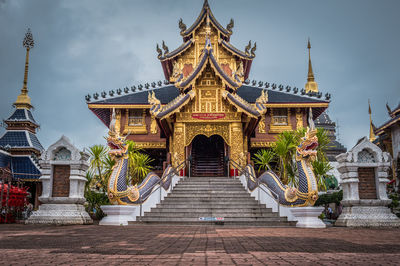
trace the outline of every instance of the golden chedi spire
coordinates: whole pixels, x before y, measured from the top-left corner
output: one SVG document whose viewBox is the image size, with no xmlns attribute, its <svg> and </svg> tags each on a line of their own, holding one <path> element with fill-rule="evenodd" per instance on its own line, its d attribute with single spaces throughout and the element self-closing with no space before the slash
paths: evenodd
<svg viewBox="0 0 400 266">
<path fill-rule="evenodd" d="M 307 46 L 309 54 L 308 74 L 307 81 L 305 88 L 306 92 L 318 92 L 318 84 L 315 82 L 312 67 L 310 52 L 311 47 L 310 40 L 309 38 L 308 40 L 308 44 Z"/>
<path fill-rule="evenodd" d="M 23 109 L 21 108 L 30 109 L 32 108 L 30 96 L 29 98 L 28 94 L 27 81 L 28 77 L 29 57 L 29 52 L 34 46 L 34 42 L 32 34 L 29 28 L 28 28 L 23 41 L 23 45 L 26 49 L 26 56 L 25 69 L 23 85 L 20 95 L 18 96 L 16 101 L 13 105 L 18 109 Z"/>
<path fill-rule="evenodd" d="M 370 125 L 369 140 L 372 142 L 376 140 L 376 137 L 374 131 L 374 127 L 372 121 L 371 113 L 372 113 L 371 111 L 370 100 L 368 100 L 369 107 L 368 111 L 369 113 Z"/>
</svg>

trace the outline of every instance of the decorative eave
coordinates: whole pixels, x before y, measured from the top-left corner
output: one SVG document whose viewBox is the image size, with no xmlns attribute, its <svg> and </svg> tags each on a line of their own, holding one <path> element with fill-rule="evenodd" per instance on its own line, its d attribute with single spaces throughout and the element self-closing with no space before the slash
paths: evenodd
<svg viewBox="0 0 400 266">
<path fill-rule="evenodd" d="M 233 54 L 237 56 L 242 59 L 249 60 L 253 60 L 255 57 L 255 55 L 246 54 L 246 53 L 233 46 L 232 44 L 224 40 L 221 40 L 220 42 L 222 46 L 232 53 Z"/>
<path fill-rule="evenodd" d="M 190 73 L 185 79 L 181 73 L 174 85 L 178 88 L 185 89 L 191 86 L 192 84 L 201 73 L 204 69 L 209 61 L 211 66 L 214 70 L 221 78 L 223 82 L 227 87 L 235 89 L 239 88 L 242 84 L 241 80 L 235 72 L 233 79 L 226 74 L 218 63 L 214 55 L 212 46 L 211 41 L 207 38 L 203 52 L 199 61 L 197 65 L 194 69 L 191 74 Z"/>
<path fill-rule="evenodd" d="M 209 53 L 210 62 L 211 61 L 212 62 L 211 66 L 219 75 L 222 79 L 226 86 L 236 89 L 240 87 L 242 84 L 241 80 L 240 79 L 237 75 L 236 72 L 233 76 L 234 79 L 233 79 L 226 74 L 218 63 L 213 53 L 213 51 L 212 46 Z M 210 45 L 211 47 L 211 42 Z"/>
<path fill-rule="evenodd" d="M 189 28 L 185 30 L 180 33 L 184 40 L 188 38 L 201 24 L 207 17 L 208 15 L 209 20 L 214 27 L 217 28 L 220 33 L 228 40 L 229 40 L 230 36 L 232 33 L 232 31 L 230 31 L 225 28 L 217 21 L 212 12 L 209 5 L 207 0 L 205 0 L 201 11 L 199 15 L 195 21 Z"/>
<path fill-rule="evenodd" d="M 198 63 L 192 72 L 185 78 L 184 79 L 182 72 L 180 75 L 177 80 L 174 84 L 177 88 L 181 88 L 182 89 L 186 88 L 190 86 L 192 82 L 194 82 L 197 76 L 202 72 L 206 65 L 206 63 L 208 58 L 209 50 L 205 48 L 202 54 Z M 206 45 L 207 47 L 207 43 L 206 41 Z"/>
<path fill-rule="evenodd" d="M 396 124 L 400 124 L 400 113 L 399 115 L 391 119 L 375 130 L 375 134 L 377 135 L 381 135 L 385 133 L 385 130 Z"/>
<path fill-rule="evenodd" d="M 177 56 L 183 53 L 189 48 L 191 47 L 191 45 L 195 43 L 195 39 L 191 39 L 183 43 L 176 49 L 175 50 L 163 55 L 158 57 L 159 60 L 162 61 L 171 60 Z"/>
<path fill-rule="evenodd" d="M 159 101 L 152 106 L 150 110 L 150 113 L 156 117 L 156 118 L 161 120 L 166 118 L 172 115 L 177 112 L 191 100 L 195 97 L 195 92 L 192 90 L 185 94 L 181 94 L 172 101 L 162 108 L 161 105 Z"/>
<path fill-rule="evenodd" d="M 263 113 L 265 113 L 266 109 L 265 107 L 260 107 L 260 106 L 256 108 L 242 98 L 236 94 L 233 94 L 225 90 L 225 91 L 222 92 L 222 97 L 227 100 L 230 104 L 234 105 L 237 109 L 243 112 L 249 116 L 253 118 L 257 118 Z"/>
</svg>

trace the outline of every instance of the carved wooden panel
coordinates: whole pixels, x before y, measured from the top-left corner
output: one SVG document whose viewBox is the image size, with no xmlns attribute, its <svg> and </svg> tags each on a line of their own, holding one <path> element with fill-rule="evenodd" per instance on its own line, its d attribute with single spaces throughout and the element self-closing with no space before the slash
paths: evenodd
<svg viewBox="0 0 400 266">
<path fill-rule="evenodd" d="M 55 165 L 53 171 L 53 182 L 52 197 L 67 197 L 69 196 L 70 184 L 70 179 L 69 181 L 70 173 L 70 166 L 68 165 Z"/>
<path fill-rule="evenodd" d="M 359 191 L 359 198 L 362 199 L 377 199 L 376 189 L 375 174 L 375 169 L 371 167 L 360 167 L 358 170 L 359 181 L 358 185 Z"/>
</svg>

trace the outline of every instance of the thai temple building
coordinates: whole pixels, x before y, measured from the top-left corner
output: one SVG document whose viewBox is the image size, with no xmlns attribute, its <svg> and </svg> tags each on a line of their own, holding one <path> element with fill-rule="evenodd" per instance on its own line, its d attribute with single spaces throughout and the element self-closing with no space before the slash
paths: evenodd
<svg viewBox="0 0 400 266">
<path fill-rule="evenodd" d="M 105 91 L 86 96 L 88 108 L 109 128 L 112 116 L 115 115 L 116 121 L 115 129 L 121 136 L 133 141 L 156 160 L 154 166 L 159 174 L 169 162 L 174 166 L 185 160 L 192 160 L 192 175 L 201 175 L 214 176 L 233 174 L 233 169 L 227 169 L 226 161 L 227 157 L 243 166 L 250 162 L 252 155 L 260 149 L 271 147 L 279 133 L 308 126 L 310 107 L 313 120 L 317 119 L 328 107 L 330 102 L 330 94 L 323 95 L 319 90 L 313 74 L 310 51 L 311 45 L 308 41 L 309 61 L 307 82 L 304 89 L 261 81 L 249 80 L 252 63 L 256 56 L 256 43 L 250 43 L 242 50 L 236 47 L 230 41 L 234 26 L 233 19 L 225 28 L 218 22 L 213 14 L 206 0 L 194 24 L 188 27 L 180 19 L 179 26 L 182 44 L 171 52 L 163 40 L 161 47 L 156 45 L 157 55 L 164 73 L 165 81 L 156 81 L 109 91 Z"/>
<path fill-rule="evenodd" d="M 393 159 L 392 164 L 393 175 L 393 179 L 396 183 L 397 191 L 400 187 L 400 180 L 399 182 L 400 174 L 400 102 L 397 107 L 392 110 L 387 104 L 386 106 L 389 118 L 387 121 L 377 128 L 372 124 L 371 116 L 370 117 L 370 140 L 375 142 L 383 151 L 389 152 Z M 371 112 L 369 108 L 370 114 L 371 115 Z"/>
<path fill-rule="evenodd" d="M 24 182 L 23 186 L 27 186 L 32 196 L 31 200 L 35 207 L 39 205 L 38 198 L 41 192 L 41 184 L 39 180 L 41 173 L 39 168 L 38 159 L 44 150 L 36 135 L 36 130 L 40 127 L 34 118 L 32 112 L 33 107 L 28 92 L 27 82 L 28 78 L 29 52 L 34 46 L 34 42 L 29 28 L 22 45 L 26 48 L 26 55 L 25 72 L 23 86 L 20 94 L 13 105 L 14 109 L 12 113 L 4 122 L 6 125 L 6 129 L 4 133 L 0 138 L 0 168 L 4 170 L 1 172 L 11 174 L 13 182 Z"/>
</svg>

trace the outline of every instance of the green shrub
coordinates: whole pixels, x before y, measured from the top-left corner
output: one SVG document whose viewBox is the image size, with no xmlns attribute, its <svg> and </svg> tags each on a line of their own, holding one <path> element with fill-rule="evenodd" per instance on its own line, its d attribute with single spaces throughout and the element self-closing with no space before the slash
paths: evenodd
<svg viewBox="0 0 400 266">
<path fill-rule="evenodd" d="M 93 218 L 99 220 L 105 216 L 105 215 L 99 206 L 103 205 L 109 205 L 110 203 L 108 198 L 106 194 L 102 192 L 99 192 L 91 190 L 87 190 L 85 193 L 85 196 L 87 203 L 86 207 L 86 211 L 91 214 Z"/>
<path fill-rule="evenodd" d="M 343 199 L 343 190 L 340 190 L 340 191 L 329 194 L 328 193 L 320 195 L 319 196 L 318 200 L 315 202 L 315 206 L 327 205 L 331 203 L 335 203 L 339 205 L 341 200 Z"/>
</svg>

